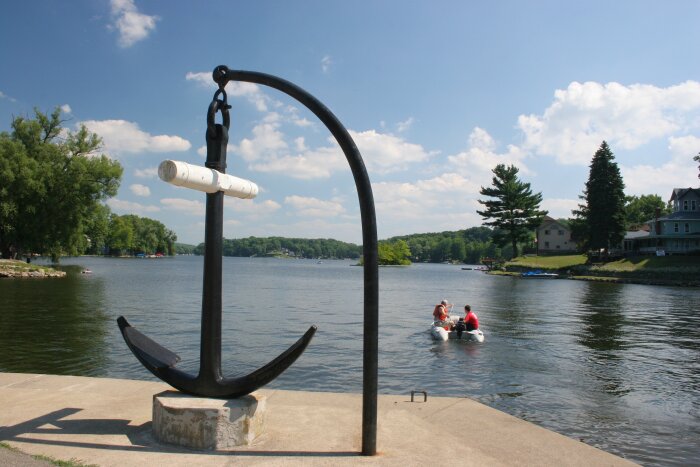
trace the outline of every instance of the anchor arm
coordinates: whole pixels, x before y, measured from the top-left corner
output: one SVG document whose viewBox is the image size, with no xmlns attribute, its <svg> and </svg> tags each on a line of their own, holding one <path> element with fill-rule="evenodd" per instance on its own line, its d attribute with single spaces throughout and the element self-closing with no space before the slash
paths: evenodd
<svg viewBox="0 0 700 467">
<path fill-rule="evenodd" d="M 304 105 L 322 121 L 337 141 L 344 153 L 352 171 L 359 199 L 362 223 L 363 252 L 364 262 L 363 386 L 363 415 L 362 454 L 367 455 L 376 455 L 378 372 L 378 249 L 376 216 L 371 185 L 362 157 L 347 130 L 327 107 L 317 99 L 303 89 L 290 82 L 272 75 L 252 71 L 232 70 L 222 64 L 213 70 L 213 78 L 221 91 L 229 81 L 241 81 L 265 85 L 276 89 L 292 97 Z"/>
</svg>

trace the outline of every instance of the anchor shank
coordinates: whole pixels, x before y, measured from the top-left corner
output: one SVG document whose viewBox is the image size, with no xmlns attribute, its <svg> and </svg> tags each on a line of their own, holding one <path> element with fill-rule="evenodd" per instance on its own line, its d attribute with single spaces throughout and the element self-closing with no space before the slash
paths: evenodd
<svg viewBox="0 0 700 467">
<path fill-rule="evenodd" d="M 200 372 L 198 378 L 204 385 L 222 380 L 221 359 L 222 308 L 222 270 L 224 193 L 220 191 L 215 193 L 208 193 L 206 198 L 205 241 L 202 311 L 200 361 Z M 226 147 L 228 140 L 228 132 L 225 126 L 218 124 L 214 126 L 216 135 L 207 132 L 207 159 L 206 166 L 224 173 L 226 164 Z"/>
</svg>

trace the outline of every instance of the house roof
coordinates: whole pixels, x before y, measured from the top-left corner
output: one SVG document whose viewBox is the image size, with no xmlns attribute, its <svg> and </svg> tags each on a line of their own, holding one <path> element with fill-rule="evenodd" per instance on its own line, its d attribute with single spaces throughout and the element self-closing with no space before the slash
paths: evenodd
<svg viewBox="0 0 700 467">
<path fill-rule="evenodd" d="M 538 228 L 539 229 L 552 224 L 556 225 L 563 229 L 569 230 L 569 228 L 550 216 L 544 216 L 542 222 Z"/>
<path fill-rule="evenodd" d="M 662 218 L 659 218 L 659 221 L 672 221 L 695 220 L 700 220 L 700 211 L 687 211 L 679 210 L 681 211 L 676 211 Z"/>
<path fill-rule="evenodd" d="M 674 188 L 670 201 L 679 200 L 684 197 L 688 194 L 691 193 L 695 193 L 699 198 L 700 196 L 700 189 L 688 188 Z"/>
<path fill-rule="evenodd" d="M 650 231 L 639 230 L 637 231 L 629 231 L 625 233 L 624 239 L 639 239 L 641 238 L 650 236 Z"/>
</svg>

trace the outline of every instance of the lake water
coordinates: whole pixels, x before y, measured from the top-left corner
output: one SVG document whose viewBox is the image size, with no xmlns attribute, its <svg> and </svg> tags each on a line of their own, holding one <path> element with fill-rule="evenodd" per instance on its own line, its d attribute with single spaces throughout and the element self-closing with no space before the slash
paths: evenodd
<svg viewBox="0 0 700 467">
<path fill-rule="evenodd" d="M 700 289 L 497 277 L 451 265 L 419 264 L 406 268 L 380 268 L 380 318 L 379 391 L 388 394 L 408 394 L 413 390 L 425 390 L 431 396 L 469 397 L 500 410 L 645 465 L 684 465 L 700 463 Z M 137 328 L 183 358 L 178 367 L 195 374 L 198 367 L 202 268 L 203 258 L 186 256 L 160 259 L 64 258 L 65 279 L 0 280 L 0 371 L 153 379 L 126 348 L 115 321 L 122 314 Z M 318 325 L 318 332 L 301 358 L 269 386 L 276 388 L 357 393 L 362 392 L 362 269 L 347 261 L 330 261 L 224 258 L 224 323 L 222 359 L 225 375 L 243 375 L 267 363 L 297 340 L 312 323 Z M 434 304 L 445 297 L 460 307 L 469 302 L 478 315 L 486 343 L 434 342 L 427 331 Z M 84 266 L 94 273 L 79 274 Z"/>
</svg>

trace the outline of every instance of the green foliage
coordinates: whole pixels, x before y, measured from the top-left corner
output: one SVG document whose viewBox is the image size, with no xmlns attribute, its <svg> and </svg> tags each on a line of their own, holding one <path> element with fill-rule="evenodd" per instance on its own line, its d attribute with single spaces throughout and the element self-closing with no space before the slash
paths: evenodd
<svg viewBox="0 0 700 467">
<path fill-rule="evenodd" d="M 105 249 L 112 255 L 118 256 L 126 254 L 130 255 L 141 254 L 151 255 L 156 254 L 175 255 L 175 243 L 177 235 L 160 222 L 149 218 L 144 218 L 134 215 L 127 215 L 119 216 L 114 214 L 109 218 L 108 232 L 105 245 Z"/>
<path fill-rule="evenodd" d="M 602 249 L 606 250 L 619 244 L 624 237 L 626 226 L 624 184 L 618 167 L 614 160 L 614 156 L 604 140 L 592 159 L 589 176 L 583 196 L 579 197 L 584 201 L 573 213 L 577 217 L 572 222 L 572 230 L 578 240 L 592 250 Z"/>
<path fill-rule="evenodd" d="M 626 229 L 629 229 L 636 226 L 639 226 L 649 221 L 654 219 L 657 208 L 662 216 L 670 213 L 671 211 L 659 195 L 643 195 L 641 196 L 626 196 L 625 201 Z"/>
<path fill-rule="evenodd" d="M 396 240 L 394 241 L 380 241 L 378 244 L 378 261 L 380 265 L 410 265 L 411 263 L 410 259 L 411 252 L 405 240 Z"/>
<path fill-rule="evenodd" d="M 78 254 L 85 246 L 86 231 L 90 229 L 89 220 L 96 216 L 101 201 L 116 194 L 122 174 L 122 168 L 119 163 L 103 155 L 97 155 L 101 142 L 98 136 L 90 133 L 83 127 L 76 132 L 70 132 L 61 128 L 60 110 L 56 109 L 50 116 L 35 110 L 35 119 L 13 118 L 12 133 L 0 132 L 0 252 L 3 257 L 15 257 L 25 252 L 48 254 L 56 261 L 63 253 Z"/>
<path fill-rule="evenodd" d="M 195 245 L 192 245 L 180 243 L 176 243 L 175 242 L 174 247 L 175 254 L 180 255 L 189 255 L 194 254 L 194 251 L 196 247 Z"/>
<path fill-rule="evenodd" d="M 503 250 L 492 242 L 493 230 L 486 227 L 474 227 L 465 230 L 418 234 L 393 237 L 379 242 L 378 249 L 380 264 L 408 264 L 398 262 L 395 258 L 402 257 L 411 262 L 441 262 L 450 261 L 480 264 L 481 258 L 485 257 L 500 258 L 505 254 L 510 255 L 510 246 Z M 308 258 L 327 258 L 332 259 L 359 258 L 362 252 L 361 246 L 329 239 L 302 239 L 275 237 L 263 238 L 250 237 L 242 239 L 224 239 L 223 256 L 284 256 Z M 204 254 L 204 243 L 194 248 L 193 254 L 200 255 Z M 387 253 L 386 257 L 388 262 L 382 263 L 383 252 Z M 392 249 L 387 247 L 393 245 Z"/>
<path fill-rule="evenodd" d="M 493 230 L 486 227 L 474 227 L 465 230 L 418 234 L 393 237 L 387 240 L 391 242 L 401 240 L 405 241 L 411 253 L 411 260 L 415 262 L 438 262 L 452 261 L 470 264 L 479 264 L 482 257 L 501 257 L 503 252 L 499 247 L 492 243 Z"/>
<path fill-rule="evenodd" d="M 699 151 L 698 155 L 694 156 L 693 160 L 696 162 L 698 162 L 700 165 L 700 153 Z M 698 178 L 700 178 L 700 166 L 699 164 L 698 169 L 699 173 L 698 174 Z"/>
<path fill-rule="evenodd" d="M 539 209 L 542 198 L 541 193 L 533 194 L 529 183 L 522 182 L 517 178 L 518 168 L 512 165 L 507 167 L 503 164 L 499 164 L 493 169 L 492 188 L 481 188 L 480 194 L 492 198 L 487 200 L 477 200 L 487 208 L 483 211 L 476 211 L 485 219 L 493 219 L 483 224 L 496 227 L 493 238 L 494 243 L 500 246 L 511 245 L 513 256 L 518 256 L 518 242 L 531 243 L 533 236 L 533 230 L 539 226 L 547 212 Z"/>
<path fill-rule="evenodd" d="M 223 239 L 223 256 L 241 257 L 262 256 L 284 256 L 304 258 L 323 258 L 334 259 L 359 258 L 361 251 L 361 246 L 332 239 L 309 239 L 274 237 L 262 238 L 252 237 L 241 239 Z M 204 244 L 200 243 L 194 250 L 194 254 L 203 255 L 204 251 Z"/>
</svg>

